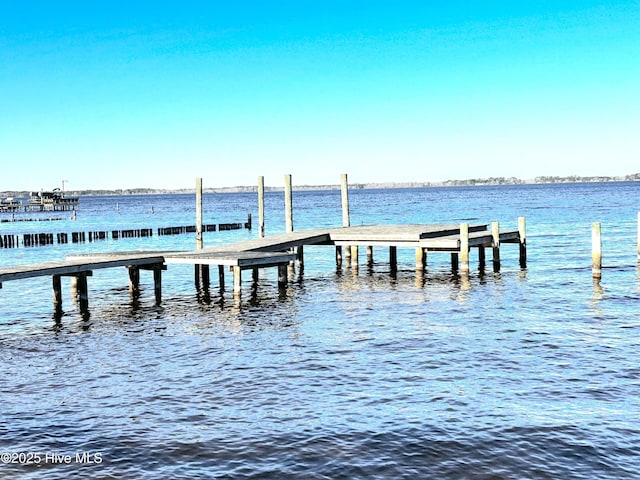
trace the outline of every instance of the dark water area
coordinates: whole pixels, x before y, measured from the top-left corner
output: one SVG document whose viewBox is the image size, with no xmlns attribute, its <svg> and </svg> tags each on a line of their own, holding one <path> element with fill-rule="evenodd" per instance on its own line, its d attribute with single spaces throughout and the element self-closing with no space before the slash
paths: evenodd
<svg viewBox="0 0 640 480">
<path fill-rule="evenodd" d="M 474 249 L 470 276 L 452 274 L 449 255 L 430 253 L 425 273 L 416 275 L 414 251 L 398 249 L 398 272 L 390 271 L 386 249 L 374 249 L 374 264 L 367 267 L 363 248 L 360 269 L 336 269 L 333 247 L 305 247 L 305 272 L 296 272 L 286 290 L 279 290 L 274 269 L 262 271 L 257 285 L 245 280 L 240 301 L 213 286 L 207 296 L 193 287 L 193 267 L 172 265 L 163 274 L 163 301 L 155 305 L 152 277 L 141 273 L 141 296 L 132 299 L 125 268 L 97 271 L 89 279 L 90 317 L 83 317 L 63 284 L 65 314 L 55 322 L 48 277 L 4 283 L 0 292 L 0 478 L 49 479 L 264 478 L 629 479 L 640 478 L 640 275 L 637 258 L 639 183 L 609 183 L 350 191 L 351 224 L 501 222 L 502 228 L 516 228 L 518 215 L 527 217 L 528 268 L 519 268 L 517 245 L 503 245 L 501 272 L 478 271 Z M 82 198 L 76 221 L 0 223 L 0 233 L 87 231 L 194 224 L 194 195 Z M 119 250 L 195 248 L 194 236 L 182 235 L 0 250 L 0 266 L 50 260 L 72 253 Z M 294 192 L 294 226 L 296 230 L 341 224 L 339 191 Z M 257 222 L 256 194 L 205 194 L 205 223 L 241 222 L 249 212 Z M 267 192 L 266 235 L 284 232 L 283 192 Z M 602 222 L 604 271 L 600 283 L 591 279 L 591 222 Z M 205 233 L 205 246 L 257 237 L 257 229 Z"/>
</svg>

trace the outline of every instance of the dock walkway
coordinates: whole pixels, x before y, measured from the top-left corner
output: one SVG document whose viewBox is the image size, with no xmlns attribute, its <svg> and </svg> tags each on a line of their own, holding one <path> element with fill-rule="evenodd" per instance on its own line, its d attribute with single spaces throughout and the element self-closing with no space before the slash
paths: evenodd
<svg viewBox="0 0 640 480">
<path fill-rule="evenodd" d="M 303 250 L 305 246 L 327 245 L 335 247 L 337 266 L 342 265 L 342 248 L 346 247 L 345 258 L 350 259 L 352 268 L 358 266 L 358 245 L 366 245 L 368 262 L 373 261 L 373 247 L 388 247 L 390 268 L 395 271 L 397 262 L 396 251 L 398 247 L 416 248 L 416 271 L 424 269 L 428 252 L 447 252 L 451 254 L 452 268 L 457 270 L 460 262 L 462 272 L 469 272 L 469 251 L 473 246 L 479 250 L 480 267 L 484 269 L 484 248 L 492 247 L 494 271 L 498 271 L 500 267 L 500 243 L 518 243 L 520 247 L 520 263 L 523 268 L 526 262 L 526 236 L 524 230 L 524 222 L 520 222 L 518 230 L 500 231 L 495 221 L 489 230 L 487 224 L 391 225 L 379 225 L 329 228 L 287 233 L 219 246 L 189 251 L 146 251 L 72 255 L 61 261 L 11 267 L 0 268 L 0 289 L 3 282 L 42 276 L 52 276 L 53 286 L 54 308 L 59 311 L 62 305 L 60 280 L 61 276 L 71 276 L 79 298 L 81 310 L 86 310 L 88 305 L 87 283 L 86 278 L 92 275 L 93 270 L 125 266 L 129 271 L 129 283 L 132 293 L 139 289 L 139 270 L 152 270 L 154 275 L 156 303 L 161 301 L 161 271 L 167 268 L 166 264 L 190 264 L 195 266 L 197 286 L 209 287 L 209 266 L 217 265 L 219 269 L 220 288 L 224 290 L 224 268 L 228 266 L 234 273 L 234 294 L 239 295 L 241 291 L 241 272 L 252 268 L 254 281 L 260 268 L 278 267 L 278 281 L 281 286 L 287 283 L 287 267 L 297 261 L 301 268 L 303 264 Z"/>
</svg>

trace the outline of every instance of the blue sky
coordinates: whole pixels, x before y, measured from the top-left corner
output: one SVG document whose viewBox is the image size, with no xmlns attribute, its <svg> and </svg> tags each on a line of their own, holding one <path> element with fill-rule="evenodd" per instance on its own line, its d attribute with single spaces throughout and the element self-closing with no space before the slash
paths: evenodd
<svg viewBox="0 0 640 480">
<path fill-rule="evenodd" d="M 333 1 L 126 1 L 37 1 L 3 2 L 0 8 L 0 190 L 53 188 L 68 179 L 67 188 L 192 188 L 196 177 L 203 177 L 205 186 L 255 185 L 257 176 L 263 174 L 267 185 L 282 185 L 284 173 L 292 173 L 294 184 L 338 183 L 342 172 L 355 182 L 430 181 L 498 176 L 529 178 L 539 175 L 619 175 L 640 172 L 640 1 L 430 1 Z"/>
</svg>

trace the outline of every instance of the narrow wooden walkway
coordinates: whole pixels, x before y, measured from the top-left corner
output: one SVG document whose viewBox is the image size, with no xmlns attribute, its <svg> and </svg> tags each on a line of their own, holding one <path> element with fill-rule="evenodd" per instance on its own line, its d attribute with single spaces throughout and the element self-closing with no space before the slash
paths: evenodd
<svg viewBox="0 0 640 480">
<path fill-rule="evenodd" d="M 492 247 L 494 271 L 498 271 L 500 267 L 500 243 L 516 243 L 520 245 L 520 263 L 523 268 L 526 263 L 526 235 L 522 224 L 518 230 L 500 231 L 496 222 L 488 229 L 488 224 L 394 225 L 359 226 L 321 229 L 286 233 L 232 244 L 189 251 L 147 251 L 73 255 L 62 261 L 0 268 L 0 289 L 3 282 L 42 276 L 51 276 L 53 280 L 54 309 L 61 310 L 62 301 L 60 280 L 62 276 L 70 276 L 82 311 L 88 308 L 87 278 L 94 270 L 126 266 L 129 272 L 129 284 L 132 292 L 138 291 L 140 270 L 153 270 L 156 302 L 160 303 L 162 289 L 161 272 L 169 264 L 190 264 L 195 266 L 196 285 L 209 288 L 209 266 L 218 265 L 220 286 L 224 290 L 224 267 L 231 268 L 234 278 L 234 294 L 240 295 L 242 270 L 251 269 L 255 281 L 259 268 L 278 267 L 278 284 L 283 285 L 287 283 L 288 269 L 296 260 L 303 267 L 303 250 L 305 246 L 326 245 L 335 246 L 337 266 L 342 264 L 342 248 L 347 246 L 345 256 L 355 268 L 358 264 L 358 246 L 363 245 L 367 247 L 367 258 L 370 263 L 373 257 L 373 247 L 389 247 L 389 261 L 392 271 L 397 266 L 396 248 L 401 247 L 416 248 L 416 271 L 424 269 L 428 252 L 447 252 L 451 254 L 453 268 L 458 270 L 458 261 L 462 264 L 462 271 L 469 271 L 469 250 L 473 247 L 479 249 L 480 268 L 484 268 L 484 248 Z"/>
</svg>

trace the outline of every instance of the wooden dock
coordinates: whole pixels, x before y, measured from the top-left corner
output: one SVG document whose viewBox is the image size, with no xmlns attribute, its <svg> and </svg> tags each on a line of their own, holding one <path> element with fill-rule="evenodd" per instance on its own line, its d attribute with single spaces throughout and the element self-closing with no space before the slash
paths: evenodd
<svg viewBox="0 0 640 480">
<path fill-rule="evenodd" d="M 154 290 L 157 304 L 161 301 L 162 284 L 161 273 L 170 264 L 190 264 L 195 266 L 196 286 L 209 289 L 209 266 L 218 265 L 220 288 L 224 291 L 224 268 L 230 268 L 233 272 L 234 295 L 241 295 L 242 270 L 252 269 L 255 282 L 259 268 L 278 267 L 278 285 L 287 285 L 288 268 L 296 262 L 302 269 L 304 247 L 320 245 L 335 247 L 337 268 L 342 266 L 343 250 L 352 268 L 358 268 L 358 246 L 365 246 L 367 250 L 367 262 L 373 262 L 373 248 L 388 247 L 390 271 L 397 269 L 397 248 L 414 248 L 416 253 L 416 272 L 425 269 L 427 255 L 432 252 L 451 253 L 452 269 L 469 273 L 469 251 L 473 248 L 478 248 L 480 268 L 484 270 L 485 248 L 492 248 L 494 272 L 500 270 L 500 244 L 505 243 L 517 243 L 520 247 L 520 266 L 526 267 L 526 235 L 522 218 L 518 230 L 499 231 L 498 223 L 489 224 L 399 225 L 377 225 L 333 228 L 285 233 L 232 244 L 189 251 L 147 251 L 73 255 L 61 261 L 11 267 L 0 268 L 0 289 L 3 282 L 42 276 L 52 276 L 54 309 L 61 311 L 62 300 L 60 279 L 64 276 L 72 277 L 75 292 L 79 299 L 81 311 L 88 310 L 87 278 L 94 270 L 118 267 L 128 268 L 130 291 L 138 291 L 140 270 L 152 270 L 154 277 Z"/>
</svg>

